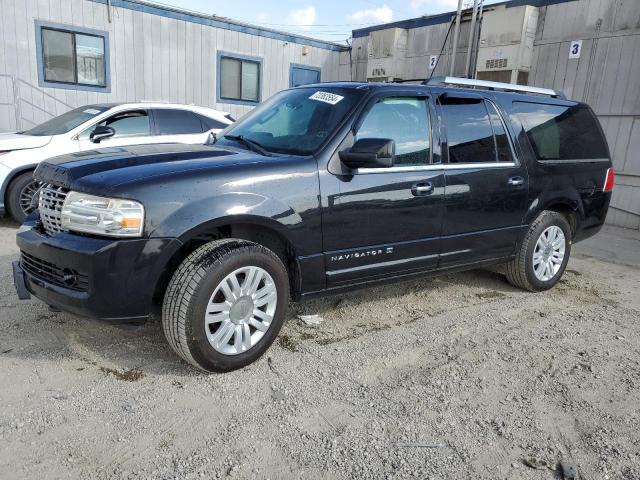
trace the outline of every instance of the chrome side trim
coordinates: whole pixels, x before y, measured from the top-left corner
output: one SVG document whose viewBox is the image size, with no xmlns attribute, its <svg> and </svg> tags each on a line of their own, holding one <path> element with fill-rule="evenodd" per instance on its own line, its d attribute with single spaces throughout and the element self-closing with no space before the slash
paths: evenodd
<svg viewBox="0 0 640 480">
<path fill-rule="evenodd" d="M 325 273 L 329 276 L 359 271 L 368 269 L 401 264 L 434 258 L 438 257 L 438 254 L 429 255 L 404 259 L 382 262 L 342 269 L 338 270 L 328 271 Z"/>
<path fill-rule="evenodd" d="M 537 159 L 537 162 L 543 165 L 545 164 L 558 165 L 562 165 L 576 163 L 601 163 L 610 162 L 610 158 L 597 158 L 593 159 L 584 159 L 562 160 L 543 160 Z"/>
<path fill-rule="evenodd" d="M 471 249 L 462 249 L 464 250 L 451 251 L 443 253 L 440 254 L 441 257 L 459 254 L 472 252 L 471 251 Z"/>
<path fill-rule="evenodd" d="M 477 169 L 475 168 L 490 169 L 512 167 L 516 166 L 515 162 L 481 162 L 477 163 L 451 164 L 436 164 L 420 166 L 401 166 L 384 168 L 361 168 L 353 170 L 355 174 L 368 174 L 389 173 L 412 172 L 426 171 L 449 170 Z"/>
</svg>

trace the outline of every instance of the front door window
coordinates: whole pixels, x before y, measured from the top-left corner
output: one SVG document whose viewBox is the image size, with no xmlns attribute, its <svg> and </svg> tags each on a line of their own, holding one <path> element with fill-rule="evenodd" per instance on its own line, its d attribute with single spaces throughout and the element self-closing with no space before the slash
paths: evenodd
<svg viewBox="0 0 640 480">
<path fill-rule="evenodd" d="M 395 166 L 410 166 L 425 165 L 430 163 L 430 149 L 429 118 L 426 99 L 413 97 L 387 97 L 374 104 L 366 115 L 356 134 L 356 140 L 367 138 L 378 138 L 395 140 Z"/>
</svg>

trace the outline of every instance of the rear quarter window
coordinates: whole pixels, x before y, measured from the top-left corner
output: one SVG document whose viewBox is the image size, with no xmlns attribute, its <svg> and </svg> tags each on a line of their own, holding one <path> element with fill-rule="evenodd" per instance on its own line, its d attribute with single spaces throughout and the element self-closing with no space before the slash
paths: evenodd
<svg viewBox="0 0 640 480">
<path fill-rule="evenodd" d="M 204 115 L 196 114 L 201 121 L 206 130 L 217 129 L 222 129 L 227 128 L 228 124 L 222 122 L 205 116 Z"/>
<path fill-rule="evenodd" d="M 173 109 L 154 109 L 158 131 L 160 135 L 198 134 L 204 131 L 200 118 L 190 111 Z"/>
<path fill-rule="evenodd" d="M 522 102 L 514 102 L 514 111 L 521 123 L 538 160 L 545 161 L 592 159 L 608 158 L 607 145 L 595 116 L 589 108 L 583 105 L 568 106 Z"/>
</svg>

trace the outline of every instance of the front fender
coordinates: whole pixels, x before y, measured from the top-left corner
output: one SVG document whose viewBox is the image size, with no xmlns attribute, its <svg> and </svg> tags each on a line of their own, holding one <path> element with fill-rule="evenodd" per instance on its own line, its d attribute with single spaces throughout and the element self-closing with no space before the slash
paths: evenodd
<svg viewBox="0 0 640 480">
<path fill-rule="evenodd" d="M 2 164 L 0 164 L 0 198 L 4 199 L 9 183 L 18 175 L 27 171 L 32 170 L 36 168 L 38 164 L 30 164 L 24 165 L 14 168 L 12 168 Z"/>
<path fill-rule="evenodd" d="M 246 223 L 260 225 L 274 229 L 294 243 L 294 238 L 303 232 L 305 226 L 302 216 L 291 207 L 278 200 L 254 193 L 246 193 L 237 192 L 223 194 L 183 204 L 169 212 L 155 212 L 150 220 L 150 237 L 164 238 L 171 237 L 185 242 L 194 237 L 220 226 L 233 224 Z M 154 218 L 162 218 L 160 222 L 154 225 Z M 170 203 L 164 208 L 170 208 L 176 204 Z"/>
</svg>

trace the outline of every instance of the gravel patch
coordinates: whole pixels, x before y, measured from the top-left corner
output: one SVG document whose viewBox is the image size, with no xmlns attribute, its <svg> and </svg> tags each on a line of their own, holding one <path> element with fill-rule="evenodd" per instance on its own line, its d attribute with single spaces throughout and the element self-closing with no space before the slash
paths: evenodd
<svg viewBox="0 0 640 480">
<path fill-rule="evenodd" d="M 169 350 L 157 319 L 134 331 L 53 311 L 38 301 L 18 302 L 12 286 L 10 262 L 17 257 L 12 224 L 0 223 L 0 471 L 8 478 L 185 479 L 208 478 L 292 478 L 559 479 L 560 462 L 576 467 L 581 479 L 640 479 L 640 269 L 581 256 L 573 257 L 563 280 L 554 290 L 536 295 L 516 290 L 495 272 L 475 271 L 408 282 L 293 305 L 279 339 L 259 362 L 243 370 L 223 375 L 206 375 L 186 365 Z M 303 315 L 320 315 L 322 323 L 300 321 Z"/>
</svg>

